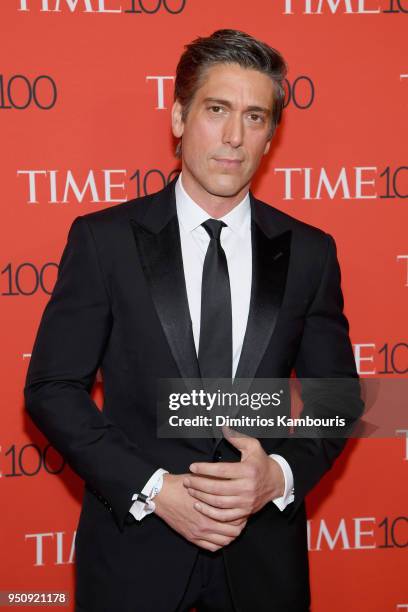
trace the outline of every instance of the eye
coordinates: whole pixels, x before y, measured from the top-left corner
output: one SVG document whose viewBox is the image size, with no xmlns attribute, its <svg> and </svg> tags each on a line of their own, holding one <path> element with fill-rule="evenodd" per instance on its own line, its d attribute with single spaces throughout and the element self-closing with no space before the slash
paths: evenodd
<svg viewBox="0 0 408 612">
<path fill-rule="evenodd" d="M 210 110 L 216 114 L 220 114 L 220 112 L 218 112 L 223 110 L 223 108 L 221 106 L 217 105 L 213 105 L 209 107 Z"/>
<path fill-rule="evenodd" d="M 256 123 L 260 123 L 264 121 L 264 119 L 262 115 L 251 113 L 249 116 L 251 120 L 252 121 Z"/>
</svg>

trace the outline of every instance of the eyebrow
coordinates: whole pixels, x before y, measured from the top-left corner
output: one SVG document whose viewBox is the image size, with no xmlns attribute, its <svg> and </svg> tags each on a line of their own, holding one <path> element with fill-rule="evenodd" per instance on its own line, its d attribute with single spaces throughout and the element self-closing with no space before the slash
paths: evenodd
<svg viewBox="0 0 408 612">
<path fill-rule="evenodd" d="M 222 105 L 227 107 L 228 108 L 232 108 L 232 104 L 227 100 L 222 99 L 218 98 L 208 97 L 204 99 L 204 103 L 206 103 L 210 102 Z M 270 109 L 255 105 L 251 105 L 246 108 L 245 111 L 253 111 L 265 113 L 266 115 L 270 115 L 271 113 Z"/>
</svg>

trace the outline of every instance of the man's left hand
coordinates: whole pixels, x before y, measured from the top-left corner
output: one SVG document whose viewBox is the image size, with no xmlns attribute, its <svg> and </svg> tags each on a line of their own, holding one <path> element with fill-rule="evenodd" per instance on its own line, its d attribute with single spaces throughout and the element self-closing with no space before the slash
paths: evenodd
<svg viewBox="0 0 408 612">
<path fill-rule="evenodd" d="M 204 514 L 219 521 L 229 522 L 246 517 L 258 511 L 268 502 L 283 495 L 285 483 L 283 472 L 279 464 L 266 453 L 257 439 L 224 427 L 223 432 L 227 440 L 241 452 L 241 462 L 198 462 L 190 465 L 190 470 L 192 474 L 185 478 L 183 482 L 191 496 L 196 498 L 195 508 Z"/>
</svg>

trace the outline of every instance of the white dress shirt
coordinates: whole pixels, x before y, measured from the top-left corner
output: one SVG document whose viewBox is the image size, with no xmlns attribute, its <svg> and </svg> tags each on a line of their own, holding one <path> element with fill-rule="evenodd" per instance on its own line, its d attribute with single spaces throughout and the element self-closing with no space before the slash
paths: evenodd
<svg viewBox="0 0 408 612">
<path fill-rule="evenodd" d="M 226 256 L 231 290 L 233 362 L 232 366 L 234 378 L 241 353 L 249 311 L 252 277 L 251 216 L 249 192 L 229 213 L 220 218 L 228 226 L 222 228 L 220 240 Z M 210 238 L 201 223 L 210 218 L 207 212 L 197 204 L 186 192 L 182 183 L 182 173 L 175 184 L 176 206 L 179 225 L 183 264 L 189 309 L 192 323 L 194 342 L 198 355 L 201 313 L 201 289 L 203 265 Z M 285 484 L 284 495 L 271 501 L 281 510 L 294 500 L 293 474 L 289 464 L 282 456 L 275 454 L 269 455 L 279 464 L 284 474 Z M 135 501 L 130 509 L 136 520 L 140 520 L 153 510 L 140 501 Z M 149 496 L 157 479 L 167 471 L 161 469 L 156 471 L 143 488 L 142 493 Z"/>
</svg>

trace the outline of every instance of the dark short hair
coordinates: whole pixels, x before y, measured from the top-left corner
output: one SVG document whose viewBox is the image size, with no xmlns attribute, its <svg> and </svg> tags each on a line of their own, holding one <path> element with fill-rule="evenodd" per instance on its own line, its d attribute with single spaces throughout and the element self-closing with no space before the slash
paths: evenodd
<svg viewBox="0 0 408 612">
<path fill-rule="evenodd" d="M 182 120 L 186 119 L 195 94 L 204 82 L 206 70 L 213 65 L 224 63 L 234 63 L 244 68 L 257 70 L 269 76 L 274 84 L 273 105 L 271 119 L 271 130 L 270 135 L 272 136 L 281 120 L 284 103 L 285 93 L 283 84 L 287 71 L 287 65 L 281 54 L 274 48 L 242 31 L 231 29 L 221 29 L 206 37 L 199 37 L 187 45 L 177 65 L 174 94 L 174 100 L 178 100 L 182 107 Z M 181 149 L 179 141 L 175 155 L 180 156 Z"/>
</svg>

